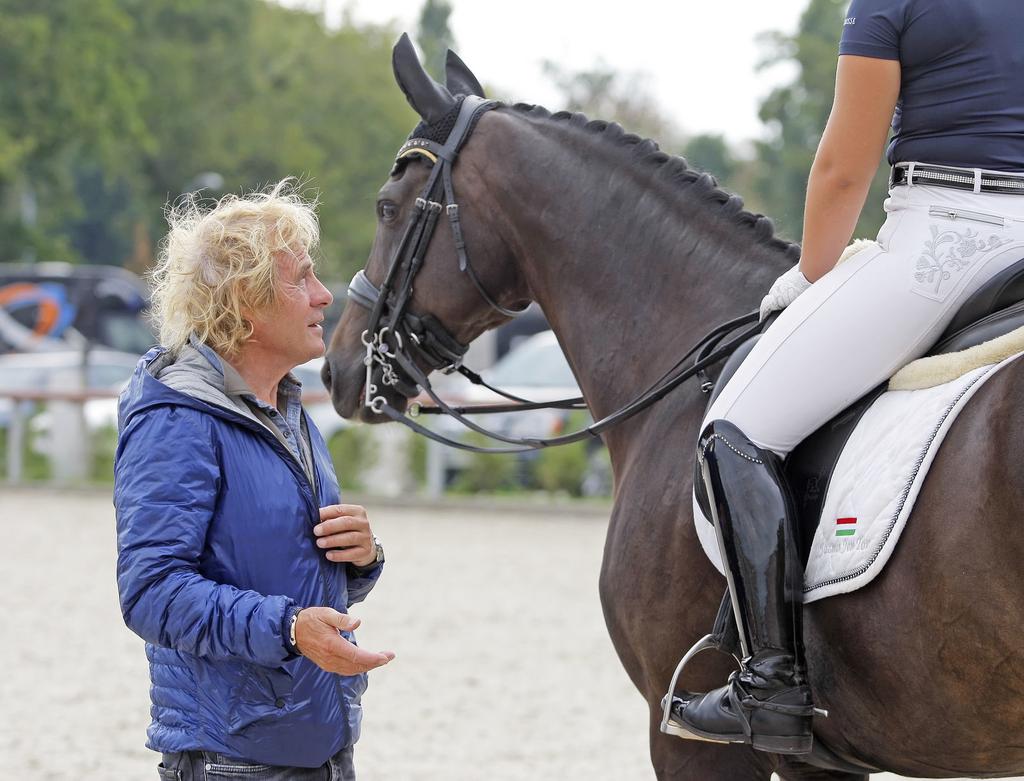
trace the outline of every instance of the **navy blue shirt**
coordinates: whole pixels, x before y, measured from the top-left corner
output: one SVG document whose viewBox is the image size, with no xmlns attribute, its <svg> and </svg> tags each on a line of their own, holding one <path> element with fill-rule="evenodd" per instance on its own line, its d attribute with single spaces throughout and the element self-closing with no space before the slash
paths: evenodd
<svg viewBox="0 0 1024 781">
<path fill-rule="evenodd" d="M 1024 171 L 1024 0 L 853 0 L 846 15 L 839 50 L 840 55 L 856 55 L 900 61 L 902 77 L 901 90 L 893 121 L 894 134 L 887 153 L 889 164 L 912 161 L 997 170 Z"/>
</svg>

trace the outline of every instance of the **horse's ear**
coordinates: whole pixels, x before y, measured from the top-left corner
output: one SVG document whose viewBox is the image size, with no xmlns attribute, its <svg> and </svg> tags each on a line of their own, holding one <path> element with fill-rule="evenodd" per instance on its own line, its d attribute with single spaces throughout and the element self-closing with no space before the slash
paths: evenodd
<svg viewBox="0 0 1024 781">
<path fill-rule="evenodd" d="M 410 105 L 427 124 L 434 124 L 448 113 L 456 101 L 448 89 L 431 78 L 424 69 L 407 34 L 403 33 L 394 47 L 392 61 L 395 78 Z"/>
<path fill-rule="evenodd" d="M 453 95 L 475 95 L 481 97 L 485 97 L 483 88 L 474 75 L 459 56 L 449 48 L 446 55 L 446 86 Z"/>
</svg>

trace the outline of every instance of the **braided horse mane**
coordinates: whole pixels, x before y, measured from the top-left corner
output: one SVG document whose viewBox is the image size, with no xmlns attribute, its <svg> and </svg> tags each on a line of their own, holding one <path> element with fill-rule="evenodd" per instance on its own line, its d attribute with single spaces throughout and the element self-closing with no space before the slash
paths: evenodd
<svg viewBox="0 0 1024 781">
<path fill-rule="evenodd" d="M 782 253 L 795 264 L 800 258 L 800 245 L 777 236 L 773 221 L 766 216 L 745 210 L 742 198 L 720 188 L 717 181 L 711 174 L 691 168 L 684 158 L 671 155 L 661 150 L 656 142 L 625 131 L 618 123 L 599 120 L 589 120 L 583 113 L 564 111 L 552 113 L 537 104 L 517 103 L 509 108 L 530 117 L 566 123 L 585 132 L 600 136 L 615 146 L 628 149 L 634 162 L 640 165 L 651 167 L 655 176 L 678 188 L 685 188 L 696 201 L 706 204 L 709 209 L 743 229 L 752 231 L 756 240 L 768 247 Z"/>
</svg>

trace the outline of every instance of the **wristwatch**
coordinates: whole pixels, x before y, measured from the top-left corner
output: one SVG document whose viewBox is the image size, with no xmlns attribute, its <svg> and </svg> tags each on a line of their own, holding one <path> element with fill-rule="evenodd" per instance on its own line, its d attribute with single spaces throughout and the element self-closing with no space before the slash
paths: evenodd
<svg viewBox="0 0 1024 781">
<path fill-rule="evenodd" d="M 383 547 L 378 537 L 374 534 L 373 539 L 373 548 L 375 555 L 375 560 L 366 565 L 352 565 L 357 572 L 366 572 L 384 563 L 385 559 Z"/>
<path fill-rule="evenodd" d="M 291 648 L 296 654 L 302 655 L 302 654 L 297 645 L 296 634 L 296 628 L 298 616 L 303 608 L 299 607 L 293 607 L 291 610 L 291 614 L 288 623 L 288 637 Z"/>
</svg>

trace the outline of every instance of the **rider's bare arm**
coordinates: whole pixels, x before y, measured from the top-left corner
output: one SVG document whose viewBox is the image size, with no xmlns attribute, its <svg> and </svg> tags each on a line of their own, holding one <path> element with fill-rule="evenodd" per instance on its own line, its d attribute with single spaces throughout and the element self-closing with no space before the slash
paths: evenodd
<svg viewBox="0 0 1024 781">
<path fill-rule="evenodd" d="M 839 56 L 834 103 L 811 169 L 807 191 L 800 269 L 810 282 L 814 282 L 833 268 L 852 235 L 885 144 L 900 88 L 901 73 L 899 61 L 848 55 Z"/>
</svg>

